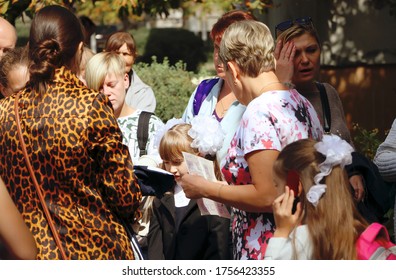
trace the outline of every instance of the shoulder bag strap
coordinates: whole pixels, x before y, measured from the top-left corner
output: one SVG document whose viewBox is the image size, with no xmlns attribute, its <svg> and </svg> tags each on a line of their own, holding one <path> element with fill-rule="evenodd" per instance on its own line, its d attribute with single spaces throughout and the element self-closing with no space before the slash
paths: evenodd
<svg viewBox="0 0 396 280">
<path fill-rule="evenodd" d="M 45 201 L 44 196 L 42 192 L 38 183 L 27 152 L 26 145 L 23 138 L 18 107 L 18 102 L 20 93 L 17 93 L 15 99 L 14 104 L 14 108 L 18 135 L 24 156 L 30 175 L 35 187 L 41 204 L 48 223 L 50 227 L 51 231 L 58 248 L 60 251 L 62 259 L 67 260 L 66 254 L 63 247 L 51 216 Z"/>
<path fill-rule="evenodd" d="M 320 94 L 322 107 L 323 111 L 323 116 L 324 124 L 323 126 L 325 133 L 329 134 L 330 133 L 331 125 L 331 115 L 329 103 L 325 87 L 324 86 L 322 83 L 316 82 L 316 85 L 319 90 Z"/>
<path fill-rule="evenodd" d="M 144 111 L 143 110 L 139 116 L 138 122 L 137 133 L 138 144 L 140 152 L 140 156 L 147 154 L 147 151 L 146 147 L 148 139 L 149 121 L 153 113 Z"/>
<path fill-rule="evenodd" d="M 203 102 L 210 92 L 214 86 L 218 81 L 218 79 L 206 79 L 208 80 L 203 80 L 198 86 L 194 97 L 193 106 L 193 114 L 194 116 L 198 115 L 200 109 Z"/>
</svg>

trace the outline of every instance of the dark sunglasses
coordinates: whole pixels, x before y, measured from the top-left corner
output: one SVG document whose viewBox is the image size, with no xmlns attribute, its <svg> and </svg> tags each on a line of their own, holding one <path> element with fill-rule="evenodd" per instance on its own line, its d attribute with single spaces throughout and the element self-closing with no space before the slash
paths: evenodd
<svg viewBox="0 0 396 280">
<path fill-rule="evenodd" d="M 275 26 L 275 33 L 276 37 L 282 32 L 290 28 L 296 24 L 307 26 L 312 25 L 312 18 L 310 17 L 303 17 L 301 18 L 294 19 L 292 20 L 288 20 L 280 23 Z"/>
</svg>

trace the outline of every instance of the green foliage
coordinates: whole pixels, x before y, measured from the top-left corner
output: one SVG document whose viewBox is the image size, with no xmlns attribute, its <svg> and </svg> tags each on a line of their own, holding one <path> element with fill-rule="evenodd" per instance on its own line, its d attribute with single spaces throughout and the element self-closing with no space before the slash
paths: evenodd
<svg viewBox="0 0 396 280">
<path fill-rule="evenodd" d="M 160 29 L 151 29 L 145 48 L 144 54 L 139 61 L 149 63 L 151 62 L 151 57 L 156 55 L 158 61 L 162 61 L 166 57 L 171 65 L 175 65 L 180 60 L 184 62 L 188 71 L 197 71 L 199 64 L 206 61 L 205 49 L 203 40 L 192 32 L 184 29 L 176 28 L 162 28 Z"/>
<path fill-rule="evenodd" d="M 376 129 L 368 130 L 359 126 L 357 123 L 353 125 L 353 131 L 355 132 L 354 143 L 358 151 L 362 153 L 367 157 L 371 159 L 373 159 L 375 155 L 379 145 L 382 143 L 378 134 L 380 130 Z"/>
<path fill-rule="evenodd" d="M 169 60 L 165 57 L 162 63 L 157 62 L 157 58 L 152 56 L 152 61 L 150 65 L 147 63 L 138 63 L 134 65 L 134 69 L 143 81 L 152 87 L 156 97 L 157 104 L 155 114 L 165 122 L 174 117 L 179 119 L 182 115 L 190 97 L 196 86 L 191 81 L 193 73 L 186 70 L 186 65 L 181 61 L 177 62 L 174 66 L 170 65 Z"/>
<path fill-rule="evenodd" d="M 31 17 L 41 8 L 51 4 L 57 4 L 69 7 L 80 15 L 86 15 L 91 17 L 94 21 L 98 21 L 102 24 L 112 24 L 121 21 L 126 28 L 131 18 L 136 19 L 146 15 L 167 17 L 171 9 L 176 9 L 181 8 L 188 14 L 193 12 L 198 9 L 202 9 L 204 15 L 214 9 L 219 9 L 230 10 L 235 8 L 251 10 L 257 10 L 260 12 L 273 5 L 273 0 L 254 0 L 250 1 L 244 0 L 237 1 L 233 0 L 142 0 L 114 0 L 110 1 L 106 0 L 0 0 L 0 15 L 4 17 L 12 23 L 24 15 Z M 389 2 L 392 4 L 395 0 L 369 0 L 376 2 Z"/>
<path fill-rule="evenodd" d="M 133 35 L 136 44 L 138 55 L 137 62 L 141 61 L 139 57 L 144 55 L 145 48 L 147 40 L 148 39 L 150 30 L 146 28 L 142 27 L 141 28 L 133 29 L 129 29 L 128 32 Z"/>
</svg>

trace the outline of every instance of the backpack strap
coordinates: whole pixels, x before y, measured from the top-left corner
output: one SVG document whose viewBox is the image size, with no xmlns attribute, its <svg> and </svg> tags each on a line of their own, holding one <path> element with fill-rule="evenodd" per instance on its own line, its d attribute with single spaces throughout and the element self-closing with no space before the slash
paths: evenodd
<svg viewBox="0 0 396 280">
<path fill-rule="evenodd" d="M 218 81 L 218 79 L 206 79 L 201 82 L 198 86 L 194 97 L 193 106 L 193 112 L 194 116 L 198 115 L 198 113 L 203 102 L 210 92 L 211 90 Z"/>
<path fill-rule="evenodd" d="M 328 134 L 330 133 L 331 125 L 331 113 L 328 98 L 325 87 L 324 86 L 322 83 L 317 82 L 315 83 L 320 93 L 322 107 L 323 113 L 323 119 L 324 123 L 323 128 L 326 134 Z"/>
<path fill-rule="evenodd" d="M 377 237 L 381 236 L 384 237 L 387 242 L 390 241 L 389 235 L 387 230 L 386 230 L 385 226 L 379 223 L 373 223 L 369 225 L 361 235 L 358 239 L 362 238 L 371 243 L 377 239 Z"/>
<path fill-rule="evenodd" d="M 146 147 L 148 139 L 149 121 L 152 115 L 154 115 L 152 112 L 142 111 L 139 116 L 138 122 L 137 133 L 138 144 L 140 152 L 140 156 L 146 155 L 147 153 Z"/>
<path fill-rule="evenodd" d="M 358 259 L 362 260 L 385 259 L 396 259 L 396 246 L 390 241 L 389 234 L 385 226 L 379 223 L 372 223 L 363 231 L 357 239 L 356 244 L 357 255 Z"/>
</svg>

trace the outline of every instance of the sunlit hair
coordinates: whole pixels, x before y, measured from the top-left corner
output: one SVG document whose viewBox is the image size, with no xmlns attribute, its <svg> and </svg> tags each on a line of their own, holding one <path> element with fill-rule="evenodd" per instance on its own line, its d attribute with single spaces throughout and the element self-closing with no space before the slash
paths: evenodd
<svg viewBox="0 0 396 280">
<path fill-rule="evenodd" d="M 163 161 L 178 162 L 183 160 L 182 152 L 185 152 L 197 155 L 199 154 L 198 149 L 191 148 L 191 144 L 193 140 L 188 134 L 189 129 L 190 131 L 191 125 L 189 124 L 178 124 L 166 131 L 160 142 L 159 148 L 159 152 L 160 156 Z"/>
<path fill-rule="evenodd" d="M 224 64 L 233 60 L 238 66 L 244 75 L 251 77 L 256 77 L 261 73 L 275 70 L 274 45 L 274 40 L 268 27 L 264 24 L 260 22 L 252 20 L 246 20 L 231 24 L 226 30 L 221 41 L 219 54 L 220 58 Z"/>
<path fill-rule="evenodd" d="M 137 54 L 137 49 L 135 41 L 133 35 L 127 32 L 123 32 L 119 31 L 121 32 L 116 32 L 111 35 L 106 42 L 105 47 L 105 51 L 110 52 L 116 52 L 125 44 L 133 57 L 136 58 Z"/>
<path fill-rule="evenodd" d="M 160 142 L 158 150 L 161 158 L 163 161 L 176 162 L 181 162 L 184 160 L 182 152 L 186 152 L 195 155 L 199 155 L 199 152 L 197 148 L 192 148 L 191 144 L 193 140 L 188 134 L 188 132 L 191 128 L 191 124 L 178 124 L 166 131 Z M 213 159 L 215 171 L 215 174 L 218 180 L 221 180 L 221 175 L 218 163 L 215 157 Z"/>
<path fill-rule="evenodd" d="M 314 148 L 316 141 L 309 139 L 304 139 L 292 143 L 286 146 L 280 153 L 274 164 L 274 173 L 279 178 L 286 178 L 287 174 L 289 170 L 295 170 L 299 175 L 303 189 L 301 194 L 299 195 L 303 211 L 302 221 L 307 225 L 313 245 L 313 259 L 339 260 L 343 259 L 348 260 L 357 259 L 357 254 L 355 244 L 358 237 L 364 230 L 367 224 L 356 208 L 352 196 L 351 188 L 349 184 L 346 172 L 339 165 L 334 167 L 329 175 L 324 178 L 321 183 L 327 184 L 326 192 L 319 200 L 317 207 L 313 206 L 306 198 L 306 194 L 314 183 L 314 176 L 319 173 L 319 169 L 318 165 L 324 161 L 325 157 Z"/>
<path fill-rule="evenodd" d="M 282 40 L 283 42 L 282 43 L 283 45 L 293 39 L 301 36 L 305 34 L 308 34 L 315 38 L 320 48 L 321 48 L 321 42 L 319 38 L 318 34 L 313 24 L 314 23 L 308 24 L 304 24 L 294 23 L 291 27 L 284 31 L 279 31 L 278 35 L 277 40 Z"/>
<path fill-rule="evenodd" d="M 245 20 L 256 20 L 256 18 L 250 13 L 245 11 L 239 10 L 233 10 L 223 14 L 213 26 L 210 33 L 210 36 L 215 46 L 220 44 L 224 31 L 226 30 L 228 26 L 235 22 Z"/>
<path fill-rule="evenodd" d="M 88 87 L 99 91 L 102 87 L 107 75 L 112 73 L 118 77 L 124 77 L 125 73 L 124 71 L 125 67 L 125 62 L 123 58 L 114 52 L 100 52 L 102 53 L 95 54 L 88 62 L 86 66 L 85 79 Z"/>
<path fill-rule="evenodd" d="M 85 67 L 87 63 L 95 54 L 95 52 L 90 48 L 86 46 L 84 46 L 81 60 L 80 67 L 80 71 L 85 70 Z"/>
<path fill-rule="evenodd" d="M 52 82 L 57 68 L 64 66 L 70 70 L 75 74 L 79 75 L 79 69 L 81 58 L 81 52 L 78 52 L 78 47 L 84 40 L 83 28 L 80 21 L 74 13 L 64 7 L 56 5 L 51 5 L 43 8 L 36 14 L 31 24 L 29 40 L 29 57 L 31 64 L 29 68 L 30 82 L 33 88 L 41 94 L 45 92 L 48 83 Z"/>
<path fill-rule="evenodd" d="M 95 54 L 95 53 L 93 50 L 86 46 L 84 46 L 80 64 L 80 73 L 78 76 L 85 84 L 85 76 L 86 66 L 88 62 Z"/>
<path fill-rule="evenodd" d="M 11 88 L 9 88 L 9 78 L 8 74 L 19 67 L 24 67 L 28 68 L 28 63 L 29 63 L 28 59 L 27 48 L 25 47 L 17 47 L 12 49 L 4 54 L 4 55 L 0 61 L 0 90 L 4 96 L 8 96 L 13 93 Z"/>
</svg>

